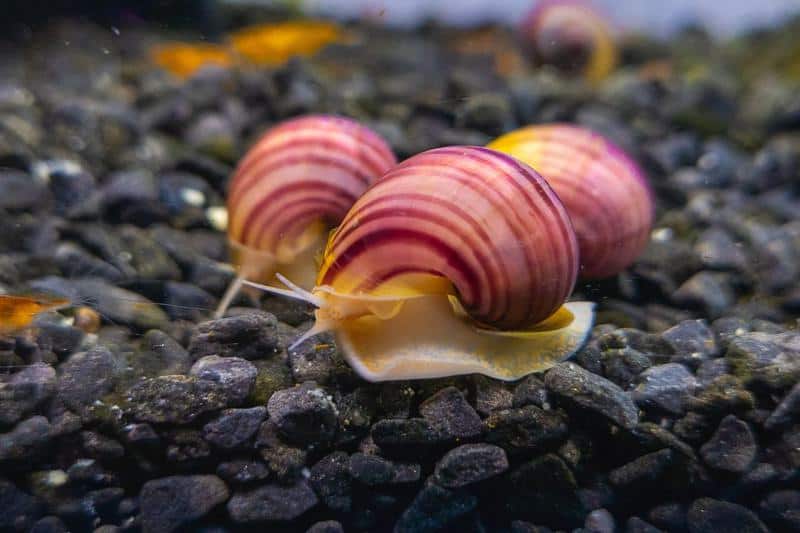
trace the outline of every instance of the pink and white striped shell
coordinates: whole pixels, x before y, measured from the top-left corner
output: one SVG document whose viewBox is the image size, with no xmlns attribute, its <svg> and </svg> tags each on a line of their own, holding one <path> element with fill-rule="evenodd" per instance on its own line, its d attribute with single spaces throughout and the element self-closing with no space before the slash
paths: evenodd
<svg viewBox="0 0 800 533">
<path fill-rule="evenodd" d="M 533 169 L 509 156 L 482 147 L 458 146 L 431 150 L 412 157 L 386 173 L 358 199 L 328 242 L 315 289 L 305 297 L 317 305 L 315 332 L 333 328 L 345 357 L 362 376 L 372 381 L 434 377 L 478 372 L 503 379 L 513 379 L 549 367 L 581 347 L 592 325 L 592 305 L 587 303 L 564 304 L 576 281 L 578 265 L 578 243 L 567 214 L 554 192 Z"/>
<path fill-rule="evenodd" d="M 654 211 L 652 192 L 641 169 L 623 150 L 602 136 L 586 128 L 565 124 L 551 124 L 526 127 L 504 135 L 491 142 L 488 147 L 508 154 L 528 164 L 539 171 L 558 195 L 570 216 L 579 242 L 581 262 L 580 276 L 589 279 L 603 278 L 617 274 L 633 263 L 647 244 L 653 223 Z"/>
<path fill-rule="evenodd" d="M 355 201 L 372 182 L 396 163 L 395 157 L 386 142 L 375 132 L 353 120 L 339 116 L 311 115 L 286 121 L 266 132 L 243 158 L 230 182 L 227 204 L 229 217 L 228 236 L 234 259 L 245 279 L 269 281 L 276 271 L 291 274 L 295 282 L 308 287 L 312 286 L 316 269 L 313 259 L 324 243 L 328 228 L 338 224 Z"/>
</svg>

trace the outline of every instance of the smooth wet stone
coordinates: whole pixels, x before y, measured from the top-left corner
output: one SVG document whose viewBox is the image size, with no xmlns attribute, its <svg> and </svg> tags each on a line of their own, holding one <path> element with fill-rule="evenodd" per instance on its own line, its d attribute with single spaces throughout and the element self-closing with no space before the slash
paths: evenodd
<svg viewBox="0 0 800 533">
<path fill-rule="evenodd" d="M 53 257 L 62 274 L 66 277 L 71 278 L 76 278 L 89 276 L 102 278 L 107 281 L 114 283 L 121 281 L 126 275 L 116 267 L 94 256 L 80 247 L 72 243 L 66 242 L 58 245 L 53 253 Z"/>
<path fill-rule="evenodd" d="M 270 420 L 274 422 L 280 434 L 290 442 L 303 445 L 323 441 L 330 441 L 335 436 L 338 425 L 336 407 L 328 393 L 311 382 L 295 387 L 275 392 L 270 398 L 267 404 Z"/>
<path fill-rule="evenodd" d="M 438 485 L 448 488 L 457 488 L 470 485 L 504 473 L 510 467 L 504 450 L 498 446 L 486 444 L 465 444 L 450 451 L 441 458 L 435 467 L 434 480 Z"/>
<path fill-rule="evenodd" d="M 21 370 L 13 375 L 6 381 L 0 383 L 0 428 L 13 425 L 36 409 L 40 405 L 52 397 L 56 390 L 56 372 L 52 367 L 43 363 L 36 363 Z"/>
<path fill-rule="evenodd" d="M 673 362 L 683 362 L 700 361 L 716 355 L 718 350 L 714 334 L 705 321 L 701 320 L 686 320 L 660 334 L 672 347 L 675 353 L 673 357 Z"/>
<path fill-rule="evenodd" d="M 685 410 L 686 399 L 698 388 L 697 380 L 685 366 L 677 363 L 669 363 L 652 367 L 641 373 L 637 378 L 638 384 L 634 389 L 632 395 L 634 402 L 644 409 L 655 409 L 675 415 L 681 415 Z"/>
<path fill-rule="evenodd" d="M 460 440 L 470 439 L 479 436 L 483 430 L 483 424 L 478 414 L 466 400 L 461 392 L 456 387 L 448 387 L 439 391 L 421 403 L 419 407 L 420 413 L 442 437 Z"/>
<path fill-rule="evenodd" d="M 235 524 L 242 524 L 267 521 L 288 521 L 297 518 L 317 505 L 319 500 L 306 481 L 301 481 L 294 485 L 286 486 L 268 484 L 246 492 L 237 492 L 232 496 L 227 505 L 228 513 Z"/>
<path fill-rule="evenodd" d="M 338 451 L 325 456 L 311 467 L 309 481 L 315 492 L 326 506 L 334 511 L 349 512 L 352 504 L 352 481 L 349 468 L 349 456 L 344 452 Z"/>
<path fill-rule="evenodd" d="M 584 523 L 584 531 L 595 533 L 612 533 L 617 529 L 613 515 L 607 510 L 602 508 L 594 510 L 588 514 Z"/>
<path fill-rule="evenodd" d="M 209 355 L 217 355 L 223 357 L 235 356 L 247 359 L 259 359 L 272 356 L 278 349 L 277 322 L 273 315 L 261 312 L 254 312 L 236 316 L 208 321 L 198 325 L 193 335 L 188 349 L 194 360 Z"/>
<path fill-rule="evenodd" d="M 203 438 L 210 443 L 220 449 L 232 449 L 243 447 L 256 433 L 267 414 L 266 408 L 261 406 L 244 409 L 229 409 L 222 411 L 218 417 L 205 425 L 203 429 Z"/>
<path fill-rule="evenodd" d="M 766 527 L 753 512 L 742 506 L 734 503 L 708 498 L 701 498 L 694 501 L 690 507 L 687 517 L 688 528 L 691 533 L 718 533 L 722 531 L 735 531 L 743 533 L 765 533 L 769 531 Z"/>
<path fill-rule="evenodd" d="M 305 533 L 344 533 L 344 529 L 341 523 L 337 521 L 333 520 L 324 521 L 318 522 L 311 526 Z"/>
<path fill-rule="evenodd" d="M 127 399 L 132 416 L 139 422 L 182 424 L 188 423 L 201 415 L 219 410 L 227 406 L 229 399 L 223 386 L 215 382 L 190 376 L 171 375 L 145 379 L 131 387 L 127 394 Z"/>
<path fill-rule="evenodd" d="M 113 323 L 127 325 L 138 330 L 158 329 L 164 327 L 168 321 L 168 316 L 159 306 L 137 293 L 120 288 L 103 281 L 91 279 L 70 280 L 69 286 L 73 287 L 79 301 L 85 302 L 107 320 Z"/>
<path fill-rule="evenodd" d="M 189 374 L 203 381 L 207 381 L 218 385 L 220 391 L 231 405 L 241 404 L 252 392 L 256 383 L 257 375 L 257 368 L 250 362 L 237 357 L 221 357 L 214 355 L 210 355 L 197 360 L 191 368 Z"/>
<path fill-rule="evenodd" d="M 615 384 L 601 377 L 591 373 L 572 363 L 561 363 L 546 373 L 545 378 L 545 383 L 548 389 L 556 396 L 569 401 L 581 409 L 609 420 L 625 428 L 632 428 L 638 421 L 638 411 L 632 400 Z"/>
<path fill-rule="evenodd" d="M 139 496 L 142 526 L 145 531 L 158 532 L 169 532 L 174 531 L 204 516 L 217 506 L 225 502 L 229 496 L 228 488 L 222 480 L 212 475 L 193 475 L 191 476 L 172 476 L 148 481 L 143 485 Z"/>
<path fill-rule="evenodd" d="M 738 474 L 744 473 L 751 465 L 755 459 L 757 452 L 757 444 L 754 436 L 748 424 L 732 415 L 728 415 L 721 422 L 711 439 L 700 448 L 701 455 L 706 464 L 718 470 Z"/>
<path fill-rule="evenodd" d="M 35 211 L 40 210 L 46 206 L 49 200 L 49 194 L 47 190 L 41 182 L 37 181 L 34 177 L 22 172 L 10 170 L 5 170 L 0 173 L 0 209 L 16 211 Z"/>
</svg>

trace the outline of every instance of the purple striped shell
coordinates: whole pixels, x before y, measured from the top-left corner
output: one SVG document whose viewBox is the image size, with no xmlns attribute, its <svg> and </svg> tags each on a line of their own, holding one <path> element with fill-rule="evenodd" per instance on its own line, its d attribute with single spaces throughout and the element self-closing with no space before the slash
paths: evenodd
<svg viewBox="0 0 800 533">
<path fill-rule="evenodd" d="M 456 146 L 430 150 L 407 160 L 385 174 L 359 198 L 329 242 L 317 281 L 318 287 L 326 287 L 333 293 L 404 299 L 438 292 L 456 295 L 465 311 L 479 323 L 502 329 L 524 328 L 547 318 L 559 308 L 573 289 L 578 269 L 578 250 L 576 237 L 566 211 L 554 192 L 535 170 L 506 155 L 483 147 Z"/>
<path fill-rule="evenodd" d="M 355 201 L 372 182 L 396 163 L 395 157 L 386 142 L 373 131 L 353 120 L 336 116 L 312 115 L 286 121 L 266 132 L 243 158 L 230 182 L 227 205 L 229 215 L 228 238 L 240 260 L 289 262 L 325 231 L 324 226 L 338 224 Z M 260 269 L 251 267 L 243 269 L 253 272 Z"/>
<path fill-rule="evenodd" d="M 654 208 L 651 190 L 642 172 L 634 161 L 621 149 L 600 135 L 582 127 L 565 124 L 551 124 L 523 128 L 502 136 L 490 143 L 488 147 L 511 155 L 530 165 L 542 174 L 558 195 L 568 212 L 578 237 L 581 259 L 581 276 L 590 279 L 607 277 L 621 272 L 635 260 L 647 244 L 653 222 Z"/>
</svg>

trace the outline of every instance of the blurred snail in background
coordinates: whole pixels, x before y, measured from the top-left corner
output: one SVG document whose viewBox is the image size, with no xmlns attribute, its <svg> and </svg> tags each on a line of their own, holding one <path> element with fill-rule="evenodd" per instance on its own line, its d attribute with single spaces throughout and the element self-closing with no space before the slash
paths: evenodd
<svg viewBox="0 0 800 533">
<path fill-rule="evenodd" d="M 613 70 L 617 62 L 617 51 L 611 27 L 607 20 L 600 14 L 585 0 L 543 0 L 537 3 L 521 24 L 520 29 L 523 38 L 530 46 L 536 62 L 540 64 L 549 65 L 567 73 L 581 75 L 593 82 L 601 81 Z"/>
<path fill-rule="evenodd" d="M 228 240 L 234 265 L 238 267 L 238 277 L 229 287 L 219 305 L 216 316 L 221 317 L 239 290 L 243 279 L 273 284 L 275 272 L 280 272 L 303 287 L 309 288 L 313 286 L 317 271 L 316 256 L 322 251 L 329 229 L 339 223 L 356 200 L 371 183 L 396 163 L 395 157 L 387 143 L 373 131 L 353 120 L 339 116 L 312 115 L 286 121 L 265 133 L 240 162 L 229 185 L 227 204 L 228 216 Z"/>
<path fill-rule="evenodd" d="M 580 349 L 592 328 L 593 303 L 565 301 L 574 287 L 578 270 L 578 243 L 568 216 L 555 193 L 533 169 L 504 154 L 483 147 L 457 146 L 428 150 L 405 161 L 381 177 L 355 203 L 328 242 L 315 288 L 309 293 L 278 274 L 289 290 L 261 286 L 265 290 L 305 300 L 316 306 L 316 324 L 294 344 L 324 331 L 333 330 L 345 358 L 362 377 L 370 381 L 428 378 L 478 373 L 510 381 L 549 367 Z"/>
<path fill-rule="evenodd" d="M 559 196 L 571 219 L 578 239 L 581 261 L 580 273 L 583 278 L 594 279 L 613 276 L 632 264 L 648 242 L 654 215 L 654 203 L 652 193 L 644 175 L 635 162 L 620 148 L 602 136 L 585 128 L 566 124 L 552 124 L 526 127 L 504 135 L 491 142 L 488 147 L 510 155 L 536 168 Z"/>
</svg>

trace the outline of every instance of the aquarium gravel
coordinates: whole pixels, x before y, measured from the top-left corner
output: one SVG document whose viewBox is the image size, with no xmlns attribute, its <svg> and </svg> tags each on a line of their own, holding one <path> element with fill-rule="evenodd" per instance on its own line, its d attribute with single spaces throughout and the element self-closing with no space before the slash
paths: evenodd
<svg viewBox="0 0 800 533">
<path fill-rule="evenodd" d="M 621 65 L 606 79 L 593 84 L 530 66 L 508 29 L 457 30 L 433 24 L 413 33 L 365 24 L 348 25 L 349 40 L 279 65 L 211 65 L 182 80 L 150 61 L 149 46 L 176 39 L 160 27 L 111 28 L 78 21 L 50 22 L 0 49 L 0 286 L 8 294 L 42 293 L 71 299 L 72 308 L 38 314 L 30 327 L 0 339 L 0 531 L 66 532 L 386 531 L 533 532 L 755 532 L 800 530 L 800 139 L 800 26 L 795 20 L 775 29 L 720 42 L 694 27 L 663 41 L 631 37 L 620 44 Z M 649 245 L 633 266 L 614 278 L 577 285 L 575 298 L 597 302 L 597 322 L 587 345 L 570 360 L 512 383 L 479 376 L 382 383 L 364 382 L 343 360 L 330 333 L 287 348 L 311 323 L 313 308 L 302 302 L 242 292 L 224 318 L 210 319 L 233 275 L 224 231 L 226 182 L 239 158 L 268 126 L 307 112 L 353 116 L 385 137 L 400 160 L 444 144 L 484 145 L 498 135 L 531 123 L 574 122 L 600 132 L 630 153 L 644 168 L 655 193 L 657 213 Z"/>
</svg>

